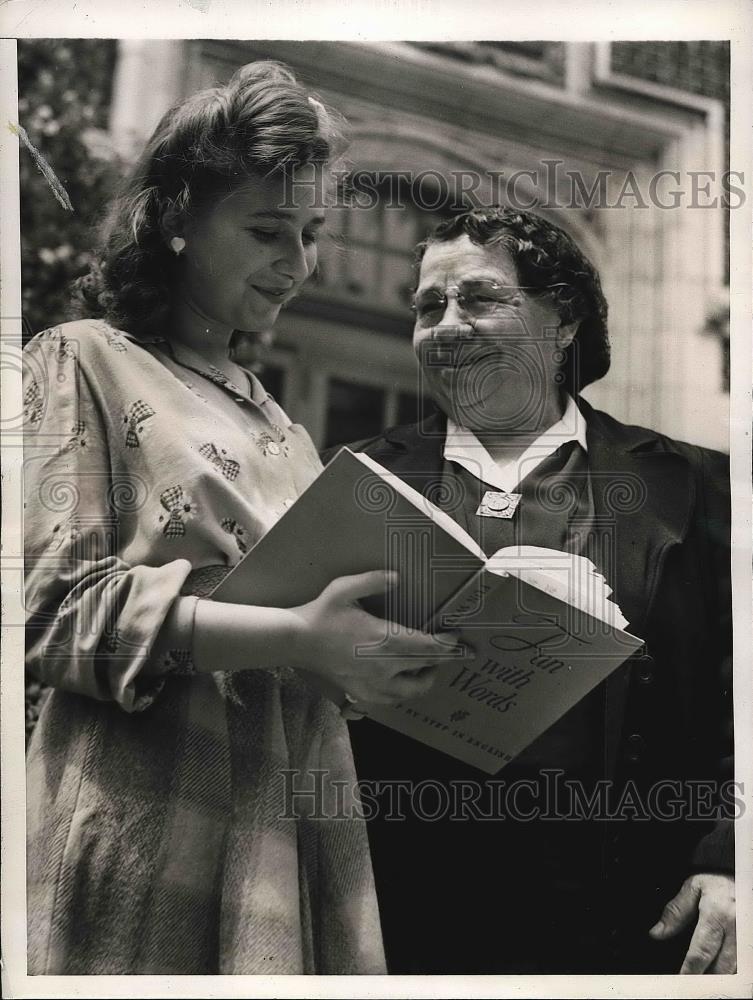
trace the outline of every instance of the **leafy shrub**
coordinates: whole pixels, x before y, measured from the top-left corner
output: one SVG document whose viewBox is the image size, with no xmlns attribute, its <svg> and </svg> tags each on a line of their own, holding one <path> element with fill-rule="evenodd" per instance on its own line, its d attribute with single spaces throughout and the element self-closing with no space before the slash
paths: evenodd
<svg viewBox="0 0 753 1000">
<path fill-rule="evenodd" d="M 93 231 L 107 205 L 122 169 L 107 132 L 117 42 L 113 40 L 85 39 L 22 39 L 18 40 L 19 124 L 25 129 L 31 143 L 45 159 L 69 195 L 74 210 L 70 212 L 61 205 L 25 145 L 20 143 L 21 249 L 23 312 L 27 336 L 70 318 L 70 281 L 87 271 L 94 240 Z"/>
<path fill-rule="evenodd" d="M 22 296 L 25 337 L 70 318 L 70 285 L 73 279 L 87 271 L 94 242 L 93 231 L 106 207 L 123 168 L 110 143 L 107 130 L 117 43 L 113 40 L 83 39 L 18 39 L 19 125 L 26 130 L 29 140 L 48 163 L 70 197 L 74 212 L 67 211 L 57 199 L 24 143 L 19 146 Z M 47 691 L 38 681 L 29 677 L 26 683 L 26 734 L 29 739 Z"/>
</svg>

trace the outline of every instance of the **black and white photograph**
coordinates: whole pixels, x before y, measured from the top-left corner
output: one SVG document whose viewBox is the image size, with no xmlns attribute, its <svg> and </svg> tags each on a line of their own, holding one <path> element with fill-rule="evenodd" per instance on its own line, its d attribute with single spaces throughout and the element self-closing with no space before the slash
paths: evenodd
<svg viewBox="0 0 753 1000">
<path fill-rule="evenodd" d="M 22 3 L 2 8 L 4 109 L 0 305 L 3 399 L 3 994 L 9 996 L 750 996 L 752 977 L 751 693 L 750 9 L 739 3 L 675 2 L 599 5 L 445 4 L 246 5 L 197 0 L 97 6 Z"/>
</svg>

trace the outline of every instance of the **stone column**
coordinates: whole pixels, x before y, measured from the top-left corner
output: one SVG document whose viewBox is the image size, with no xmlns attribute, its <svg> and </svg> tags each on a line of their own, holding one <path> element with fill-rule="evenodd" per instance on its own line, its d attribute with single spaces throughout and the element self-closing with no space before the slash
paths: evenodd
<svg viewBox="0 0 753 1000">
<path fill-rule="evenodd" d="M 114 77 L 110 121 L 110 128 L 114 149 L 128 160 L 134 159 L 166 110 L 184 94 L 187 53 L 187 43 L 181 40 L 123 39 L 118 42 L 118 56 Z"/>
</svg>

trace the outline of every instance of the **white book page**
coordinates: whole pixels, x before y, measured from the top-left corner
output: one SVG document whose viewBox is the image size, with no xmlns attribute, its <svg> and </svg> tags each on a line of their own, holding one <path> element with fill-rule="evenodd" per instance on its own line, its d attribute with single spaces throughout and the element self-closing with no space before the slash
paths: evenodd
<svg viewBox="0 0 753 1000">
<path fill-rule="evenodd" d="M 500 575 L 511 575 L 559 599 L 616 628 L 625 629 L 628 624 L 617 604 L 609 599 L 611 590 L 592 562 L 585 557 L 562 551 L 533 546 L 522 545 L 499 550 L 488 559 L 487 568 L 490 572 Z"/>
</svg>

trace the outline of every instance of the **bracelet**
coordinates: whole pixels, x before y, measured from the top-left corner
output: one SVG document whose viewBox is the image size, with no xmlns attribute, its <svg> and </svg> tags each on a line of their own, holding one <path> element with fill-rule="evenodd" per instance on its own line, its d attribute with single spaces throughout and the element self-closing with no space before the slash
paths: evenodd
<svg viewBox="0 0 753 1000">
<path fill-rule="evenodd" d="M 200 598 L 196 595 L 194 602 L 191 615 L 190 638 L 190 645 L 192 660 L 194 657 L 194 643 L 197 609 Z"/>
</svg>

